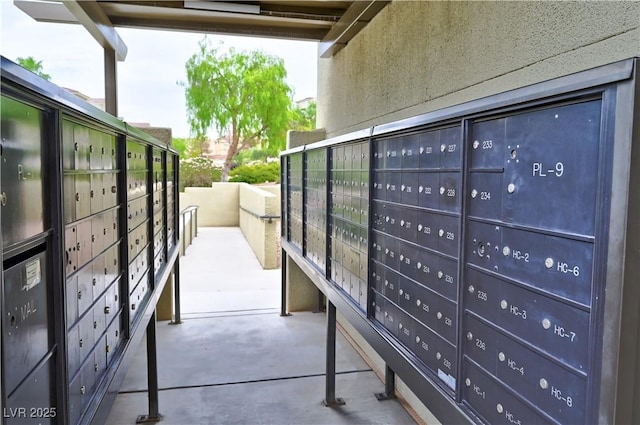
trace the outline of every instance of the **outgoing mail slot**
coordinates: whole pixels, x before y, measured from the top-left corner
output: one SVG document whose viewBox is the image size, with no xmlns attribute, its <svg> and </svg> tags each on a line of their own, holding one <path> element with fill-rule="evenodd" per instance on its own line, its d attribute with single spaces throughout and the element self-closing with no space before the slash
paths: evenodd
<svg viewBox="0 0 640 425">
<path fill-rule="evenodd" d="M 469 216 L 493 219 L 499 219 L 502 215 L 502 208 L 503 174 L 499 172 L 470 172 L 469 177 L 467 200 L 469 204 Z"/>
<path fill-rule="evenodd" d="M 402 137 L 401 160 L 401 167 L 404 169 L 414 169 L 419 167 L 419 134 L 412 134 L 410 135 L 406 135 Z"/>
<path fill-rule="evenodd" d="M 429 173 L 423 172 L 418 175 L 418 205 L 421 207 L 435 209 L 439 208 L 439 180 L 440 178 L 438 173 Z"/>
<path fill-rule="evenodd" d="M 471 128 L 470 146 L 467 146 L 470 158 L 470 167 L 473 169 L 494 169 L 503 168 L 505 164 L 505 156 L 506 152 L 505 148 L 506 118 L 499 118 L 491 120 L 474 122 Z"/>
<path fill-rule="evenodd" d="M 461 165 L 461 131 L 459 126 L 457 126 L 440 130 L 440 145 L 438 149 L 440 153 L 439 166 L 442 169 L 460 169 Z"/>
<path fill-rule="evenodd" d="M 550 108 L 514 115 L 507 118 L 506 142 L 510 160 L 505 165 L 505 179 L 503 191 L 504 219 L 510 222 L 553 230 L 586 235 L 594 235 L 598 170 L 598 160 L 601 132 L 601 99 L 574 104 Z M 544 199 L 544 208 L 538 207 Z"/>
</svg>

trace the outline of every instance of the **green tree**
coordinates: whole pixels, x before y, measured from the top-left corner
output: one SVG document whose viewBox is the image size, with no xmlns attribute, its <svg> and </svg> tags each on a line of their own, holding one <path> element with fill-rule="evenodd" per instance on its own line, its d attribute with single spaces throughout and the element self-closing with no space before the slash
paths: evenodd
<svg viewBox="0 0 640 425">
<path fill-rule="evenodd" d="M 220 134 L 229 134 L 230 144 L 222 170 L 221 181 L 227 181 L 232 161 L 237 151 L 281 138 L 285 133 L 288 125 L 292 91 L 285 81 L 286 73 L 283 60 L 263 53 L 259 51 L 239 52 L 232 48 L 226 53 L 221 52 L 204 38 L 199 44 L 199 51 L 186 62 L 187 82 L 182 84 L 185 88 L 188 118 L 192 131 L 196 138 L 203 138 L 209 128 L 214 126 Z"/>
<path fill-rule="evenodd" d="M 316 102 L 312 101 L 304 108 L 296 107 L 292 109 L 290 121 L 290 130 L 306 131 L 313 130 L 316 128 Z"/>
<path fill-rule="evenodd" d="M 16 60 L 17 63 L 24 68 L 47 80 L 51 80 L 51 76 L 43 71 L 42 61 L 38 61 L 31 56 L 27 57 L 18 57 Z"/>
</svg>

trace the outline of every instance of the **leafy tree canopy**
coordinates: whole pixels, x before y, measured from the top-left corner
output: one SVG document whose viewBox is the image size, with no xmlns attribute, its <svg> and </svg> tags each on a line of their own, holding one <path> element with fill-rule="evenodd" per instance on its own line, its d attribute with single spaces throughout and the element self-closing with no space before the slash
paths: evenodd
<svg viewBox="0 0 640 425">
<path fill-rule="evenodd" d="M 187 82 L 182 84 L 185 88 L 188 118 L 192 131 L 196 138 L 203 138 L 209 128 L 215 127 L 220 134 L 229 134 L 230 146 L 224 163 L 221 180 L 227 181 L 232 159 L 239 150 L 282 138 L 288 127 L 292 91 L 286 82 L 286 72 L 283 60 L 259 51 L 239 52 L 232 48 L 227 52 L 222 52 L 205 38 L 199 44 L 199 51 L 186 62 Z"/>
<path fill-rule="evenodd" d="M 51 80 L 51 76 L 43 71 L 42 61 L 38 61 L 31 56 L 27 57 L 18 57 L 16 60 L 17 63 L 24 68 L 47 80 Z"/>
</svg>

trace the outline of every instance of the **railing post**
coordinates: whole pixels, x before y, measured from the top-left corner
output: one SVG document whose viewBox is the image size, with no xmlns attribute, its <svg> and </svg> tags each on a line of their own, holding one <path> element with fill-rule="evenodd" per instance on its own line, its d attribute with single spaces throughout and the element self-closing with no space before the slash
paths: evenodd
<svg viewBox="0 0 640 425">
<path fill-rule="evenodd" d="M 180 258 L 179 256 L 174 265 L 174 299 L 175 303 L 174 310 L 174 320 L 169 324 L 178 324 L 182 323 L 181 318 L 181 313 L 180 290 Z"/>
<path fill-rule="evenodd" d="M 280 316 L 290 316 L 290 313 L 287 313 L 287 255 L 285 250 L 281 248 L 281 311 Z"/>
<path fill-rule="evenodd" d="M 183 234 L 182 243 L 182 252 L 184 256 L 186 252 L 185 239 L 186 241 L 186 230 L 185 215 L 184 213 L 180 215 L 182 220 L 181 222 L 182 236 Z"/>
</svg>

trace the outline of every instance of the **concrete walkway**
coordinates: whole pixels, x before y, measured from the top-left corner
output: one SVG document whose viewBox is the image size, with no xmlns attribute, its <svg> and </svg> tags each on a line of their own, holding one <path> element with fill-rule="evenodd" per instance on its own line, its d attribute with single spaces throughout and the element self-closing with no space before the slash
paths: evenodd
<svg viewBox="0 0 640 425">
<path fill-rule="evenodd" d="M 299 313 L 284 318 L 279 316 L 280 270 L 263 271 L 238 228 L 201 228 L 197 238 L 181 260 L 183 324 L 170 326 L 165 322 L 158 322 L 158 352 L 160 396 L 160 410 L 164 417 L 162 424 L 416 424 L 397 400 L 378 402 L 372 393 L 383 391 L 383 384 L 340 333 L 337 339 L 336 394 L 346 400 L 345 406 L 329 408 L 320 405 L 324 396 L 325 342 L 325 314 Z M 127 375 L 108 420 L 109 425 L 134 424 L 137 415 L 147 413 L 146 376 L 146 352 L 143 342 Z"/>
</svg>

